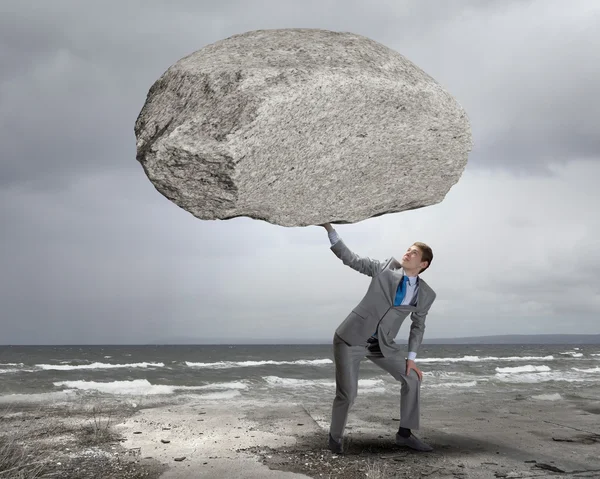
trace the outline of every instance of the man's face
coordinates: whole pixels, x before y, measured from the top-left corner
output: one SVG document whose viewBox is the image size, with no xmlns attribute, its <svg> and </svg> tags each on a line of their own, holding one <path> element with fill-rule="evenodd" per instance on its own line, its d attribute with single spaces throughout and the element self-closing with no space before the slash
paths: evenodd
<svg viewBox="0 0 600 479">
<path fill-rule="evenodd" d="M 419 271 L 427 265 L 427 261 L 422 261 L 422 253 L 420 249 L 412 244 L 406 251 L 402 258 L 401 264 L 404 269 L 413 270 Z"/>
</svg>

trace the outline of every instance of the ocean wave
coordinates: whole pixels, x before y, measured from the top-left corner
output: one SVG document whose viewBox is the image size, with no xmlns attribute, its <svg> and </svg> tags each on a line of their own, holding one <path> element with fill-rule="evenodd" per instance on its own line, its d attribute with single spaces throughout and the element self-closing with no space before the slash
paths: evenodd
<svg viewBox="0 0 600 479">
<path fill-rule="evenodd" d="M 10 368 L 8 369 L 0 369 L 0 374 L 19 373 L 25 373 L 34 372 L 34 370 L 30 369 L 24 369 Z"/>
<path fill-rule="evenodd" d="M 593 353 L 589 355 L 593 356 L 597 357 L 600 356 L 600 353 Z"/>
<path fill-rule="evenodd" d="M 551 394 L 544 394 L 533 396 L 532 395 L 532 399 L 550 401 L 554 401 L 561 400 L 564 398 L 558 393 L 555 393 Z"/>
<path fill-rule="evenodd" d="M 182 386 L 177 388 L 196 390 L 244 390 L 248 389 L 248 385 L 242 381 L 232 381 L 234 382 L 212 383 L 206 385 L 198 386 Z"/>
<path fill-rule="evenodd" d="M 579 372 L 590 373 L 600 373 L 600 367 L 594 367 L 596 368 L 585 369 L 575 368 L 571 368 L 574 370 Z"/>
<path fill-rule="evenodd" d="M 370 388 L 361 390 L 361 394 L 383 394 L 387 393 L 387 389 L 386 391 L 385 387 L 378 387 L 376 388 Z"/>
<path fill-rule="evenodd" d="M 584 354 L 576 351 L 565 351 L 567 352 L 562 352 L 558 354 L 565 355 L 567 355 L 576 358 L 584 356 L 582 355 Z M 578 349 L 577 347 L 576 349 Z"/>
<path fill-rule="evenodd" d="M 0 366 L 16 366 L 20 367 L 24 366 L 24 363 L 0 363 Z"/>
<path fill-rule="evenodd" d="M 133 363 L 118 364 L 102 363 L 97 362 L 95 363 L 80 365 L 64 365 L 42 364 L 35 365 L 37 368 L 45 370 L 74 370 L 97 369 L 129 368 L 164 367 L 164 363 L 149 363 L 151 362 Z"/>
<path fill-rule="evenodd" d="M 371 388 L 383 386 L 385 385 L 384 381 L 380 379 L 363 379 L 358 381 L 358 384 L 359 388 Z"/>
<path fill-rule="evenodd" d="M 447 378 L 450 379 L 456 379 L 457 376 L 464 376 L 465 374 L 460 372 L 452 371 L 438 370 L 434 370 L 432 371 L 423 371 L 423 376 L 436 377 L 434 378 L 441 379 Z"/>
<path fill-rule="evenodd" d="M 213 369 L 226 369 L 240 367 L 253 367 L 267 365 L 303 365 L 316 366 L 332 364 L 334 362 L 329 359 L 317 359 L 313 360 L 278 361 L 271 360 L 253 361 L 243 361 L 237 362 L 227 361 L 223 361 L 207 363 L 186 361 L 185 364 L 189 367 Z"/>
<path fill-rule="evenodd" d="M 495 368 L 495 372 L 502 373 L 510 374 L 514 373 L 535 372 L 546 372 L 551 371 L 551 368 L 545 365 L 538 366 L 532 365 L 525 365 L 525 366 L 498 368 Z"/>
<path fill-rule="evenodd" d="M 555 360 L 551 354 L 547 356 L 522 356 L 500 357 L 486 356 L 488 357 L 470 356 L 465 356 L 458 358 L 425 358 L 417 359 L 419 363 L 460 362 L 473 362 L 496 361 L 542 361 Z"/>
<path fill-rule="evenodd" d="M 17 372 L 18 372 L 22 371 L 18 369 L 0 369 L 0 374 L 5 374 Z"/>
<path fill-rule="evenodd" d="M 309 387 L 320 386 L 335 387 L 335 381 L 327 380 L 312 380 L 289 378 L 283 378 L 276 376 L 265 376 L 261 378 L 270 386 L 287 387 L 295 388 L 298 387 Z"/>
<path fill-rule="evenodd" d="M 239 389 L 247 389 L 247 385 L 241 382 L 216 383 L 200 386 L 189 386 L 167 385 L 151 384 L 148 380 L 142 379 L 125 381 L 100 382 L 79 380 L 75 381 L 69 381 L 53 382 L 54 386 L 59 387 L 64 387 L 72 390 L 95 391 L 108 394 L 131 395 L 169 395 L 173 394 L 177 391 L 188 391 L 219 390 L 234 391 L 239 394 Z M 215 393 L 209 393 L 202 397 L 215 396 Z"/>
<path fill-rule="evenodd" d="M 471 381 L 467 382 L 447 382 L 436 384 L 427 385 L 428 387 L 433 388 L 457 387 L 464 387 L 469 388 L 474 387 L 477 385 L 477 381 Z"/>
<path fill-rule="evenodd" d="M 298 388 L 315 387 L 335 387 L 335 381 L 329 380 L 313 380 L 289 378 L 284 378 L 276 376 L 266 376 L 262 378 L 268 385 L 278 387 Z M 359 389 L 365 389 L 380 388 L 386 384 L 382 379 L 360 379 L 358 382 Z"/>
<path fill-rule="evenodd" d="M 507 383 L 512 383 L 529 384 L 547 382 L 553 381 L 574 383 L 581 382 L 589 382 L 593 380 L 575 376 L 564 372 L 552 371 L 546 372 L 527 373 L 517 374 L 513 374 L 497 373 L 494 377 L 494 379 Z"/>
</svg>

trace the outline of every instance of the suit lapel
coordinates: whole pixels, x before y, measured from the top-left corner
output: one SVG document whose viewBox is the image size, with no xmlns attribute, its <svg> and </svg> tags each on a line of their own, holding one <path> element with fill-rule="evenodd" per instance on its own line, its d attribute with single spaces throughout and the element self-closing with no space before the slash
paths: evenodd
<svg viewBox="0 0 600 479">
<path fill-rule="evenodd" d="M 419 276 L 419 290 L 417 298 L 417 309 L 422 309 L 424 304 L 425 304 L 425 300 L 428 293 L 429 288 L 425 281 L 423 281 Z"/>
</svg>

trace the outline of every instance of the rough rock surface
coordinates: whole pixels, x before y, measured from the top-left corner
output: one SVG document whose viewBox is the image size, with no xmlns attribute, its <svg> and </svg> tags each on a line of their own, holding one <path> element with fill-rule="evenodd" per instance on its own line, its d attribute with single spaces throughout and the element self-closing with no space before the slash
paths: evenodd
<svg viewBox="0 0 600 479">
<path fill-rule="evenodd" d="M 387 213 L 403 211 L 439 203 L 462 175 L 472 143 L 469 121 L 461 106 L 437 82 L 397 52 L 370 39 L 354 34 L 311 29 L 283 29 L 246 32 L 211 44 L 175 63 L 154 83 L 136 123 L 137 157 L 157 191 L 200 219 L 225 219 L 244 215 L 287 227 L 331 223 L 350 223 Z"/>
</svg>

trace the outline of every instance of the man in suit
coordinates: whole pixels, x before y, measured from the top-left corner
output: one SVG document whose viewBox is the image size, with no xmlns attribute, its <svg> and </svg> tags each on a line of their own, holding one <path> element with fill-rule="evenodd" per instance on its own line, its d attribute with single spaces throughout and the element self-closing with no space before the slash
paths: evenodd
<svg viewBox="0 0 600 479">
<path fill-rule="evenodd" d="M 431 447 L 412 434 L 412 429 L 419 429 L 419 393 L 422 373 L 416 365 L 415 361 L 425 328 L 425 320 L 436 294 L 419 275 L 428 268 L 432 261 L 433 255 L 431 248 L 423 243 L 413 243 L 398 262 L 394 257 L 382 262 L 357 255 L 348 248 L 330 224 L 325 224 L 331 244 L 331 250 L 346 265 L 372 278 L 366 294 L 335 331 L 333 342 L 336 376 L 336 396 L 333 403 L 331 424 L 329 434 L 329 448 L 336 453 L 343 453 L 343 435 L 349 411 L 357 395 L 359 364 L 365 356 L 401 382 L 400 427 L 396 437 L 396 444 L 420 451 L 432 451 Z M 393 341 L 404 320 L 410 313 L 412 322 L 408 342 L 408 357 L 403 359 L 402 348 Z"/>
</svg>

